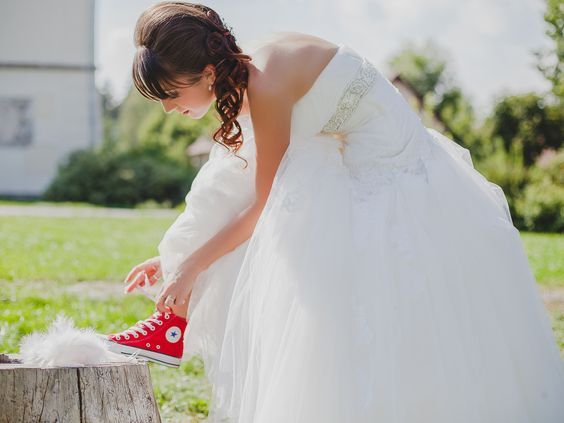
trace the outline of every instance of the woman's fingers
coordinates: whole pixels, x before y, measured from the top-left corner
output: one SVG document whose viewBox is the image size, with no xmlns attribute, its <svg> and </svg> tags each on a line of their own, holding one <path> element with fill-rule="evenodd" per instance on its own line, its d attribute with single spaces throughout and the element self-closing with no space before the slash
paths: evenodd
<svg viewBox="0 0 564 423">
<path fill-rule="evenodd" d="M 142 268 L 142 264 L 140 264 L 136 266 L 132 268 L 132 269 L 128 274 L 124 280 L 124 284 L 127 283 L 129 283 L 143 267 Z"/>
<path fill-rule="evenodd" d="M 130 292 L 138 286 L 144 286 L 147 281 L 150 285 L 154 285 L 162 277 L 162 273 L 160 264 L 160 260 L 155 261 L 155 257 L 133 267 L 124 280 L 124 284 L 128 284 L 124 290 L 126 294 Z"/>
<path fill-rule="evenodd" d="M 159 312 L 164 313 L 168 312 L 165 307 L 164 302 L 165 297 L 162 297 L 162 296 L 157 300 L 156 307 L 156 308 Z"/>
<path fill-rule="evenodd" d="M 145 280 L 146 274 L 143 270 L 143 272 L 139 272 L 137 275 L 129 285 L 125 288 L 124 292 L 127 293 L 131 292 L 138 285 L 139 285 L 143 286 Z"/>
<path fill-rule="evenodd" d="M 133 267 L 124 280 L 124 284 L 130 283 L 133 279 L 137 277 L 139 272 L 144 271 L 150 280 L 154 274 L 160 271 L 160 257 L 154 257 L 143 262 Z M 159 276 L 160 279 L 160 273 Z"/>
<path fill-rule="evenodd" d="M 150 286 L 151 285 L 153 285 L 159 281 L 159 280 L 162 276 L 162 272 L 160 266 L 156 271 L 149 279 Z"/>
<path fill-rule="evenodd" d="M 174 295 L 170 289 L 170 287 L 166 287 L 168 288 L 161 290 L 161 292 L 157 300 L 156 305 L 157 310 L 162 313 L 170 313 L 173 311 L 172 310 L 169 306 L 165 305 L 165 302 L 166 298 L 169 294 Z"/>
</svg>

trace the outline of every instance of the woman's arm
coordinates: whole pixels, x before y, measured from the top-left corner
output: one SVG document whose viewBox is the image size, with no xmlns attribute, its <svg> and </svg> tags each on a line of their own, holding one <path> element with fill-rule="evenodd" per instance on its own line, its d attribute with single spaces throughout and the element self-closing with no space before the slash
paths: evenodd
<svg viewBox="0 0 564 423">
<path fill-rule="evenodd" d="M 253 124 L 256 153 L 255 199 L 252 204 L 243 211 L 203 245 L 186 259 L 186 264 L 201 271 L 205 270 L 209 265 L 220 257 L 234 249 L 251 236 L 269 195 L 273 180 L 281 160 L 289 144 L 290 129 L 292 108 L 292 100 L 273 87 L 260 93 L 253 101 L 251 109 L 251 116 Z"/>
<path fill-rule="evenodd" d="M 216 234 L 186 258 L 179 267 L 173 282 L 164 288 L 158 296 L 156 306 L 159 311 L 166 312 L 166 308 L 164 304 L 167 295 L 175 296 L 177 305 L 182 305 L 187 301 L 197 275 L 209 267 L 212 263 L 244 242 L 251 236 L 269 195 L 273 180 L 281 160 L 289 144 L 290 130 L 293 101 L 284 90 L 276 89 L 271 86 L 253 98 L 251 108 L 251 116 L 253 124 L 256 154 L 255 191 L 254 201 L 235 218 L 226 225 Z M 221 208 L 221 203 L 216 206 Z"/>
</svg>

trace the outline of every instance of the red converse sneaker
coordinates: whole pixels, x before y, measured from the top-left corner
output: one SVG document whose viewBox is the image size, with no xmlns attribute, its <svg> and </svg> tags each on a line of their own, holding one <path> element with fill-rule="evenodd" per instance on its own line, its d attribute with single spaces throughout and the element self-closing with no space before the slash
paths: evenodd
<svg viewBox="0 0 564 423">
<path fill-rule="evenodd" d="M 135 353 L 139 356 L 154 362 L 172 367 L 179 367 L 183 353 L 184 341 L 184 334 L 187 324 L 187 319 L 171 313 L 163 313 L 156 311 L 152 316 L 143 321 L 138 321 L 134 326 L 119 333 L 104 336 L 110 350 L 111 351 L 127 355 L 131 355 Z"/>
</svg>

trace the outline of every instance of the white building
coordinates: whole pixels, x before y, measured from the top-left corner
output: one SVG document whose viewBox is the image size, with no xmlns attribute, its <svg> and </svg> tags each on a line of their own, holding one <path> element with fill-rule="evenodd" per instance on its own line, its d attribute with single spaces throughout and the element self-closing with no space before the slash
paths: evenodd
<svg viewBox="0 0 564 423">
<path fill-rule="evenodd" d="M 94 47 L 94 14 L 95 0 L 1 0 L 0 5 L 0 195 L 19 197 L 36 197 L 42 193 L 56 173 L 58 163 L 65 159 L 69 152 L 95 145 L 101 140 L 101 107 L 95 84 Z"/>
<path fill-rule="evenodd" d="M 192 143 L 188 146 L 186 150 L 186 154 L 190 159 L 192 165 L 199 169 L 208 161 L 210 152 L 213 146 L 216 142 L 207 135 L 201 135 Z"/>
</svg>

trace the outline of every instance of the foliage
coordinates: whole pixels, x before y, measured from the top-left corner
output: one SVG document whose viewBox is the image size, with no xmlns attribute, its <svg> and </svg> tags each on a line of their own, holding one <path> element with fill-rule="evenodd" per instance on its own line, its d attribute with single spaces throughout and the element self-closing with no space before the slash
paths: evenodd
<svg viewBox="0 0 564 423">
<path fill-rule="evenodd" d="M 523 218 L 524 227 L 529 230 L 542 231 L 564 232 L 564 149 L 561 149 L 550 161 L 547 165 L 541 166 L 538 164 L 530 168 L 530 182 L 524 190 L 522 197 L 517 200 L 517 208 L 518 212 Z"/>
<path fill-rule="evenodd" d="M 440 119 L 445 126 L 445 135 L 449 136 L 465 147 L 471 149 L 473 157 L 479 159 L 484 156 L 484 141 L 481 132 L 476 126 L 476 119 L 472 105 L 459 87 L 451 87 L 446 90 L 441 97 L 436 99 L 436 103 L 431 105 L 434 112 Z"/>
<path fill-rule="evenodd" d="M 114 143 L 117 138 L 117 123 L 119 112 L 119 108 L 112 94 L 111 86 L 107 80 L 99 91 L 99 95 L 101 100 L 102 114 L 103 138 L 103 143 Z"/>
<path fill-rule="evenodd" d="M 446 52 L 435 44 L 428 41 L 424 46 L 417 46 L 413 43 L 409 43 L 404 46 L 400 52 L 389 59 L 388 64 L 414 87 L 420 96 L 424 97 L 427 94 L 432 94 L 440 90 L 441 86 L 447 84 L 445 73 L 447 62 Z"/>
<path fill-rule="evenodd" d="M 500 138 L 496 137 L 488 144 L 481 146 L 485 149 L 484 157 L 480 160 L 475 162 L 475 168 L 489 180 L 499 185 L 503 190 L 508 202 L 514 225 L 519 228 L 523 226 L 522 220 L 516 206 L 516 200 L 521 194 L 528 181 L 529 176 L 528 171 L 523 161 L 522 152 L 522 145 L 519 143 L 512 144 L 509 151 L 506 151 Z"/>
<path fill-rule="evenodd" d="M 513 143 L 520 143 L 523 147 L 523 159 L 526 166 L 531 166 L 545 148 L 559 149 L 562 144 L 562 129 L 564 125 L 564 110 L 556 105 L 549 104 L 538 93 L 529 93 L 507 96 L 497 102 L 491 115 L 487 120 L 484 128 L 487 138 L 491 139 L 498 137 L 502 139 L 505 150 L 509 151 Z"/>
<path fill-rule="evenodd" d="M 475 124 L 476 120 L 472 105 L 460 88 L 455 85 L 454 77 L 448 66 L 448 53 L 434 43 L 428 42 L 421 47 L 410 43 L 388 61 L 390 65 L 405 80 L 414 88 L 423 101 L 423 114 L 422 118 L 425 122 L 428 116 L 434 116 L 439 119 L 444 127 L 440 130 L 446 135 L 454 139 L 466 148 L 471 148 L 474 156 L 481 157 L 482 153 L 481 145 L 483 141 Z"/>
<path fill-rule="evenodd" d="M 115 149 L 121 150 L 157 144 L 165 150 L 167 155 L 182 161 L 187 161 L 185 149 L 202 134 L 208 134 L 211 138 L 211 130 L 218 126 L 219 122 L 215 116 L 215 111 L 212 107 L 202 119 L 195 120 L 174 112 L 165 113 L 160 103 L 151 101 L 140 95 L 136 89 L 132 88 L 127 96 L 119 106 L 117 117 L 117 133 Z"/>
<path fill-rule="evenodd" d="M 51 201 L 85 201 L 90 203 L 123 207 L 130 207 L 149 200 L 154 200 L 160 203 L 169 202 L 174 205 L 182 202 L 197 172 L 191 165 L 169 158 L 161 147 L 154 145 L 138 148 L 133 148 L 123 151 L 116 151 L 109 147 L 81 150 L 71 153 L 65 162 L 60 165 L 56 176 L 43 195 L 43 199 Z"/>
<path fill-rule="evenodd" d="M 119 106 L 116 127 L 116 136 L 115 141 L 119 149 L 125 149 L 137 147 L 141 142 L 141 137 L 140 130 L 143 126 L 143 122 L 154 112 L 164 113 L 162 107 L 159 103 L 150 101 L 142 96 L 136 89 L 132 88 L 126 97 Z"/>
<path fill-rule="evenodd" d="M 552 88 L 552 92 L 561 103 L 564 98 L 564 71 L 563 67 L 564 53 L 564 2 L 561 0 L 546 0 L 546 9 L 544 15 L 544 19 L 547 25 L 545 32 L 554 44 L 549 50 L 539 50 L 534 53 L 538 59 L 537 67 L 546 78 L 551 82 Z"/>
<path fill-rule="evenodd" d="M 169 157 L 180 160 L 188 164 L 189 162 L 185 149 L 201 135 L 207 136 L 211 139 L 211 126 L 218 123 L 212 116 L 212 113 L 207 113 L 202 119 L 198 120 L 189 119 L 177 113 L 167 114 L 163 113 L 162 110 L 154 110 L 146 116 L 146 118 L 139 128 L 139 142 L 141 146 L 157 146 L 163 149 Z"/>
</svg>

